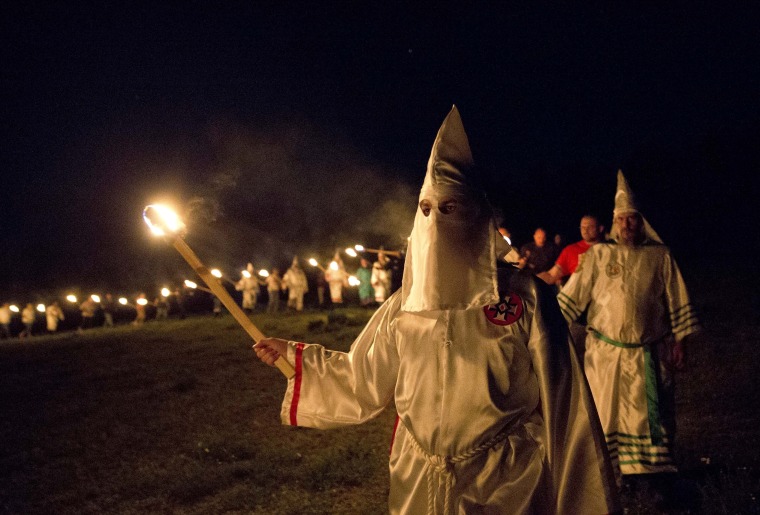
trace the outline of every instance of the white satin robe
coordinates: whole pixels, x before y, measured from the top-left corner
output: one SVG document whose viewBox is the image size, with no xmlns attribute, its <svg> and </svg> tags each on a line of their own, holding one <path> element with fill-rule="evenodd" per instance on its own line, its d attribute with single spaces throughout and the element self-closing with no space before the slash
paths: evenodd
<svg viewBox="0 0 760 515">
<path fill-rule="evenodd" d="M 235 284 L 235 290 L 243 292 L 242 307 L 245 309 L 255 309 L 257 301 L 258 292 L 260 283 L 258 279 L 254 277 L 243 277 Z"/>
<path fill-rule="evenodd" d="M 639 246 L 629 247 L 612 242 L 596 244 L 585 253 L 582 262 L 557 297 L 566 320 L 573 321 L 587 308 L 588 334 L 586 339 L 585 372 L 594 397 L 616 473 L 629 474 L 672 472 L 677 471 L 673 456 L 673 441 L 675 422 L 673 395 L 674 378 L 668 362 L 669 345 L 700 329 L 699 324 L 680 272 L 666 245 L 650 240 Z"/>
<path fill-rule="evenodd" d="M 391 291 L 391 276 L 392 272 L 377 262 L 374 262 L 372 269 L 370 282 L 373 288 L 376 302 L 381 303 L 387 299 Z"/>
<path fill-rule="evenodd" d="M 308 284 L 306 276 L 303 270 L 299 267 L 293 266 L 287 270 L 283 277 L 283 282 L 288 291 L 288 306 L 295 308 L 300 312 L 303 308 L 303 297 L 308 291 Z"/>
<path fill-rule="evenodd" d="M 283 424 L 325 428 L 361 423 L 377 415 L 395 399 L 399 420 L 390 460 L 389 512 L 417 515 L 427 513 L 610 513 L 618 508 L 612 472 L 591 396 L 567 338 L 567 329 L 551 293 L 539 294 L 534 279 L 515 273 L 503 298 L 511 300 L 491 309 L 446 310 L 421 314 L 400 311 L 400 291 L 381 306 L 347 353 L 332 352 L 319 345 L 289 342 L 287 359 L 296 366 L 296 376 L 289 381 L 281 413 Z"/>
</svg>

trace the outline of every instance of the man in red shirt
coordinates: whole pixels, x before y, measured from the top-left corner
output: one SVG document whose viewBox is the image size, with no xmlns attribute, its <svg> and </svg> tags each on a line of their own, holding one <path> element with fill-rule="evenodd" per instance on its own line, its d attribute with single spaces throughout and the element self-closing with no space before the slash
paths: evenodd
<svg viewBox="0 0 760 515">
<path fill-rule="evenodd" d="M 603 240 L 604 228 L 595 216 L 586 214 L 581 218 L 580 229 L 582 239 L 563 248 L 553 267 L 549 270 L 535 275 L 549 284 L 554 284 L 558 288 L 562 286 L 576 270 L 583 254 L 595 244 Z M 586 327 L 585 314 L 578 320 L 570 324 L 570 333 L 579 357 L 582 364 L 585 350 Z"/>
<path fill-rule="evenodd" d="M 580 229 L 582 240 L 566 246 L 561 252 L 553 267 L 547 271 L 535 275 L 549 284 L 554 284 L 559 285 L 563 284 L 576 269 L 580 260 L 580 256 L 584 253 L 593 245 L 601 241 L 603 234 L 604 227 L 600 225 L 597 218 L 592 215 L 584 215 L 581 220 L 580 225 Z"/>
</svg>

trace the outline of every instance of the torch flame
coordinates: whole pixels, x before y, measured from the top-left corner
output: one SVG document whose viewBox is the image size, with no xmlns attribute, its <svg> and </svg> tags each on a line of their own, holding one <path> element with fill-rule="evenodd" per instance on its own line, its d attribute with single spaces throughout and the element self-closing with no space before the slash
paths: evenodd
<svg viewBox="0 0 760 515">
<path fill-rule="evenodd" d="M 169 289 L 165 287 L 161 289 L 161 295 L 164 297 L 168 297 L 171 293 Z"/>
<path fill-rule="evenodd" d="M 36 308 L 38 312 L 43 313 L 45 312 L 45 305 L 41 303 L 39 304 L 38 304 Z"/>
<path fill-rule="evenodd" d="M 92 294 L 91 297 L 91 298 L 94 302 L 99 303 L 101 302 L 101 300 L 100 296 L 96 294 Z"/>
<path fill-rule="evenodd" d="M 356 244 L 354 247 L 355 250 L 359 252 L 363 252 L 365 250 L 364 246 L 360 244 Z"/>
<path fill-rule="evenodd" d="M 185 280 L 184 282 L 185 286 L 189 288 L 196 289 L 198 285 L 194 282 L 189 280 Z"/>
<path fill-rule="evenodd" d="M 167 206 L 160 204 L 152 204 L 145 207 L 143 213 L 143 218 L 146 223 L 153 234 L 157 236 L 164 236 L 168 234 L 177 234 L 184 230 L 185 225 L 174 211 Z"/>
<path fill-rule="evenodd" d="M 222 272 L 218 269 L 214 269 L 210 270 L 211 275 L 212 275 L 217 278 L 222 278 Z"/>
<path fill-rule="evenodd" d="M 339 266 L 337 262 L 336 261 L 332 261 L 329 266 L 330 269 L 335 271 L 339 270 Z"/>
<path fill-rule="evenodd" d="M 355 276 L 349 276 L 348 281 L 350 286 L 359 286 L 361 283 L 361 281 Z"/>
<path fill-rule="evenodd" d="M 9 308 L 12 312 L 17 313 L 20 311 L 17 305 L 11 305 Z"/>
<path fill-rule="evenodd" d="M 118 302 L 122 305 L 127 305 L 128 303 L 128 302 L 127 298 L 123 297 L 120 297 L 118 300 Z"/>
<path fill-rule="evenodd" d="M 242 270 L 241 273 L 245 278 L 250 278 L 252 277 L 251 273 L 247 270 Z"/>
<path fill-rule="evenodd" d="M 310 265 L 316 267 L 318 264 L 317 260 L 313 258 L 310 258 L 308 261 Z"/>
<path fill-rule="evenodd" d="M 345 249 L 346 254 L 352 257 L 357 257 L 357 251 L 350 247 Z"/>
<path fill-rule="evenodd" d="M 76 303 L 77 302 L 77 298 L 75 295 L 71 294 L 70 294 L 68 296 L 67 294 L 66 300 L 72 303 Z"/>
<path fill-rule="evenodd" d="M 268 271 L 264 269 L 263 269 L 258 272 L 258 274 L 262 277 L 267 277 L 270 275 Z"/>
<path fill-rule="evenodd" d="M 139 305 L 144 306 L 148 304 L 148 303 L 147 299 L 143 298 L 138 298 L 136 302 Z"/>
</svg>

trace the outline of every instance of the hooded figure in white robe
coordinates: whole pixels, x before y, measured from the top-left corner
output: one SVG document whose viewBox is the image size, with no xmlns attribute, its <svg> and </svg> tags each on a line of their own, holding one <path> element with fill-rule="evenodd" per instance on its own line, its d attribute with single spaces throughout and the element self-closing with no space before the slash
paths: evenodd
<svg viewBox="0 0 760 515">
<path fill-rule="evenodd" d="M 330 293 L 331 300 L 333 304 L 343 304 L 343 288 L 349 285 L 348 280 L 349 276 L 345 269 L 345 267 L 341 257 L 339 251 L 336 251 L 333 261 L 329 264 L 327 269 L 325 272 L 325 279 L 328 284 Z"/>
<path fill-rule="evenodd" d="M 283 277 L 283 286 L 288 289 L 288 307 L 299 311 L 303 311 L 303 297 L 308 291 L 308 283 L 305 273 L 301 267 L 297 256 L 294 256 L 291 267 L 286 272 Z"/>
<path fill-rule="evenodd" d="M 390 458 L 389 512 L 406 514 L 519 513 L 609 513 L 618 509 L 612 470 L 590 393 L 569 342 L 566 327 L 550 289 L 532 277 L 506 265 L 497 269 L 497 261 L 511 250 L 498 234 L 490 207 L 475 178 L 469 145 L 458 111 L 454 106 L 440 129 L 429 161 L 405 263 L 402 286 L 378 310 L 347 353 L 328 351 L 320 345 L 267 339 L 254 346 L 259 357 L 270 365 L 281 352 L 295 365 L 296 376 L 289 380 L 281 413 L 283 424 L 327 428 L 360 423 L 374 417 L 394 401 L 399 417 Z"/>
<path fill-rule="evenodd" d="M 584 367 L 603 427 L 616 475 L 664 473 L 677 472 L 673 452 L 675 421 L 673 390 L 675 370 L 683 365 L 682 343 L 686 337 L 698 331 L 700 327 L 679 269 L 668 248 L 641 213 L 623 173 L 618 171 L 611 241 L 598 243 L 590 248 L 558 296 L 563 315 L 572 323 L 587 309 L 587 331 Z M 628 242 L 621 237 L 622 224 L 629 214 L 639 218 L 638 234 Z"/>
<path fill-rule="evenodd" d="M 235 289 L 243 292 L 242 307 L 245 310 L 255 310 L 260 285 L 264 283 L 255 276 L 253 264 L 248 262 L 246 272 L 236 284 Z"/>
<path fill-rule="evenodd" d="M 47 330 L 50 332 L 56 332 L 58 328 L 59 322 L 64 320 L 65 318 L 63 311 L 57 301 L 55 301 L 47 307 L 45 311 L 46 317 Z"/>
<path fill-rule="evenodd" d="M 392 275 L 389 260 L 381 250 L 378 254 L 378 259 L 373 263 L 371 277 L 371 284 L 374 290 L 375 300 L 376 302 L 381 303 L 387 299 L 391 291 Z"/>
</svg>

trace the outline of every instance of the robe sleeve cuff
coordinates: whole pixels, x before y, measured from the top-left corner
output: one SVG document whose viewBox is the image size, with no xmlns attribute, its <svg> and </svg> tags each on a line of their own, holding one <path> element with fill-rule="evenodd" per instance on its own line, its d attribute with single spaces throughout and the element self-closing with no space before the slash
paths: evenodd
<svg viewBox="0 0 760 515">
<path fill-rule="evenodd" d="M 298 406 L 301 393 L 303 362 L 303 350 L 306 344 L 292 341 L 288 342 L 286 360 L 294 365 L 295 374 L 292 378 L 288 379 L 287 387 L 281 409 L 281 421 L 283 425 L 298 426 Z"/>
</svg>

